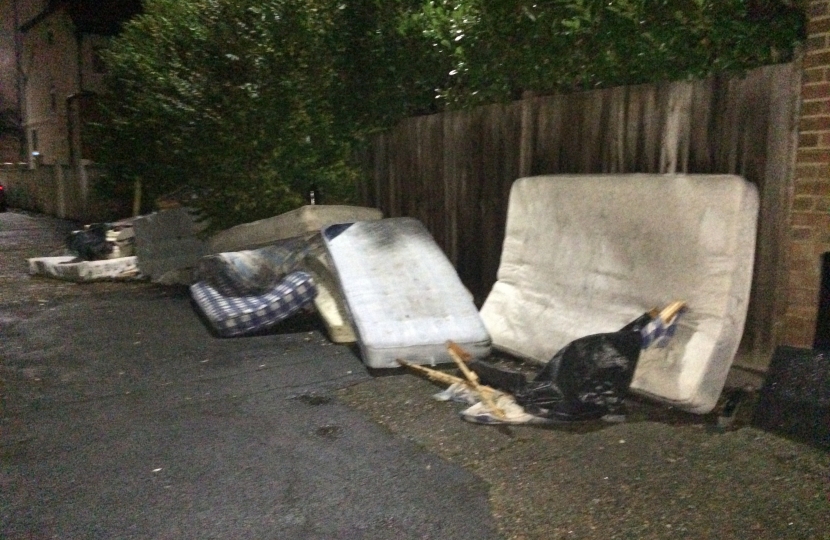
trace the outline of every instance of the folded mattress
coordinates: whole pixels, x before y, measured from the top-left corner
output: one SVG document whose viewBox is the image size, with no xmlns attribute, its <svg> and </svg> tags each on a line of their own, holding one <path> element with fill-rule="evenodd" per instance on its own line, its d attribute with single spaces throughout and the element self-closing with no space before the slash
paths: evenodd
<svg viewBox="0 0 830 540">
<path fill-rule="evenodd" d="M 435 364 L 453 361 L 446 349 L 446 342 L 451 339 L 476 357 L 486 356 L 490 351 L 490 339 L 469 292 L 462 284 L 454 268 L 427 230 L 418 220 L 410 218 L 392 218 L 330 226 L 323 229 L 323 237 L 356 332 L 364 363 L 371 368 L 396 368 L 398 357 L 419 364 Z"/>
<path fill-rule="evenodd" d="M 312 249 L 311 243 L 301 238 L 291 238 L 259 249 L 220 253 L 202 257 L 197 263 L 195 274 L 198 281 L 204 281 L 210 284 L 221 293 L 232 296 L 236 295 L 263 294 L 272 289 L 288 274 L 301 269 L 303 260 Z"/>
<path fill-rule="evenodd" d="M 625 175 L 560 175 L 518 179 L 511 188 L 504 244 L 496 281 L 480 312 L 496 348 L 545 363 L 565 344 L 589 334 L 614 331 L 647 310 L 676 299 L 685 300 L 689 306 L 667 348 L 643 351 L 631 386 L 633 390 L 692 412 L 705 413 L 715 406 L 740 342 L 746 317 L 753 266 L 758 204 L 756 187 L 739 177 L 719 175 Z"/>
<path fill-rule="evenodd" d="M 257 249 L 222 253 L 201 257 L 196 269 L 197 281 L 202 281 L 222 296 L 261 296 L 274 288 L 287 275 L 301 269 L 311 275 L 316 291 L 314 305 L 324 324 L 331 340 L 336 343 L 354 343 L 356 338 L 346 316 L 345 305 L 336 283 L 320 232 L 308 237 L 295 237 L 278 241 L 271 245 Z"/>
<path fill-rule="evenodd" d="M 316 295 L 316 289 L 310 275 L 306 272 L 298 271 L 287 275 L 271 290 L 262 294 L 253 294 L 243 291 L 235 292 L 233 282 L 227 282 L 219 285 L 214 282 L 200 281 L 190 286 L 191 296 L 217 334 L 224 337 L 240 336 L 265 330 L 312 304 Z M 215 278 L 221 280 L 221 274 Z"/>
</svg>

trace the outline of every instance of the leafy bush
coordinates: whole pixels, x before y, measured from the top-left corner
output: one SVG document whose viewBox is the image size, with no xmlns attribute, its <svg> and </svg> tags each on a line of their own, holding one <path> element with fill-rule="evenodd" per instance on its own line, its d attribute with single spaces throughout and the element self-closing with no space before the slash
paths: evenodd
<svg viewBox="0 0 830 540">
<path fill-rule="evenodd" d="M 411 18 L 451 62 L 449 76 L 435 94 L 445 107 L 467 106 L 519 97 L 525 91 L 541 93 L 703 77 L 720 72 L 741 72 L 758 66 L 790 60 L 795 44 L 804 38 L 804 12 L 785 0 L 471 0 L 461 2 L 447 0 L 426 0 L 423 9 Z"/>
<path fill-rule="evenodd" d="M 127 24 L 104 57 L 109 67 L 110 91 L 103 103 L 107 119 L 100 134 L 104 144 L 101 159 L 119 171 L 115 188 L 141 178 L 149 199 L 187 185 L 200 194 L 195 204 L 210 221 L 211 230 L 280 213 L 303 204 L 305 191 L 314 183 L 329 202 L 353 202 L 359 170 L 349 159 L 367 136 L 408 116 L 517 98 L 527 91 L 540 93 L 699 77 L 722 71 L 739 71 L 788 59 L 804 32 L 804 14 L 781 0 L 145 0 L 145 13 Z"/>
<path fill-rule="evenodd" d="M 336 130 L 335 113 L 330 97 L 341 87 L 335 68 L 336 4 L 328 0 L 147 0 L 144 14 L 130 22 L 106 53 L 111 88 L 102 105 L 107 115 L 103 153 L 105 161 L 118 164 L 122 179 L 141 178 L 150 198 L 189 184 L 200 192 L 194 204 L 210 221 L 211 230 L 284 212 L 302 204 L 306 190 L 314 183 L 332 201 L 351 201 L 358 170 L 349 163 L 351 152 L 349 134 Z"/>
</svg>

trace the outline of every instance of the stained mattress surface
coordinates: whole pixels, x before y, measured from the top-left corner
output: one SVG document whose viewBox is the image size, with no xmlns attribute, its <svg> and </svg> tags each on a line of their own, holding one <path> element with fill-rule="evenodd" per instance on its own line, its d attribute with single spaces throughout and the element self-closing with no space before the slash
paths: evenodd
<svg viewBox="0 0 830 540">
<path fill-rule="evenodd" d="M 268 293 L 288 274 L 300 270 L 310 274 L 316 290 L 314 305 L 325 325 L 330 339 L 337 343 L 354 343 L 356 338 L 346 315 L 345 303 L 339 290 L 319 231 L 313 236 L 284 239 L 262 248 L 209 255 L 202 258 L 196 268 L 196 279 L 212 289 L 218 295 L 234 297 L 239 296 L 260 297 Z"/>
<path fill-rule="evenodd" d="M 676 299 L 686 300 L 689 307 L 668 347 L 642 353 L 631 389 L 692 412 L 705 413 L 714 408 L 742 336 L 751 285 L 759 195 L 753 185 L 736 176 L 710 175 L 632 175 L 560 175 L 517 179 L 511 190 L 503 249 L 497 280 L 480 312 L 496 348 L 544 363 L 570 341 L 593 333 L 614 331 L 647 310 Z"/>
<path fill-rule="evenodd" d="M 453 340 L 476 357 L 486 356 L 490 350 L 490 338 L 474 304 L 472 296 L 462 284 L 454 268 L 422 223 L 412 218 L 391 218 L 382 220 L 357 222 L 352 224 L 330 226 L 323 229 L 323 236 L 356 331 L 364 362 L 372 368 L 388 368 L 399 367 L 395 359 L 402 358 L 421 365 L 453 361 L 446 351 L 446 341 Z"/>
</svg>

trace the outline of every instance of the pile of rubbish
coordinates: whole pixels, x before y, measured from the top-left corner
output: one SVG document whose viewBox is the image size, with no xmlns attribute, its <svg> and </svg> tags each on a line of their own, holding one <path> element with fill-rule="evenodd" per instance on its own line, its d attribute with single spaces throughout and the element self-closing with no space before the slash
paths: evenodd
<svg viewBox="0 0 830 540">
<path fill-rule="evenodd" d="M 79 259 L 86 261 L 92 261 L 133 256 L 134 252 L 134 233 L 132 219 L 113 223 L 96 223 L 88 225 L 83 229 L 74 231 L 69 234 L 66 241 L 68 251 Z"/>
<path fill-rule="evenodd" d="M 477 423 L 547 423 L 624 418 L 624 397 L 629 390 L 693 413 L 709 413 L 719 397 L 743 331 L 751 279 L 757 211 L 756 188 L 739 177 L 697 175 L 583 175 L 517 179 L 511 190 L 503 252 L 496 282 L 480 311 L 442 250 L 422 223 L 409 217 L 385 218 L 377 208 L 311 204 L 278 216 L 233 227 L 207 238 L 186 207 L 175 207 L 123 222 L 91 225 L 67 238 L 68 256 L 29 260 L 31 273 L 76 280 L 145 278 L 157 283 L 187 285 L 197 310 L 214 335 L 229 338 L 261 333 L 300 313 L 318 313 L 334 343 L 357 343 L 365 366 L 376 369 L 407 368 L 450 386 L 436 397 L 470 404 L 461 416 Z M 541 366 L 532 378 L 486 361 L 494 348 L 520 359 L 538 362 Z M 455 377 L 434 368 L 439 364 L 455 364 L 465 377 Z M 646 308 L 678 296 L 684 299 L 650 311 Z"/>
<path fill-rule="evenodd" d="M 107 280 L 133 280 L 142 278 L 134 252 L 135 237 L 132 219 L 109 223 L 95 223 L 86 226 L 82 229 L 71 232 L 66 239 L 66 256 L 32 258 L 28 260 L 30 274 L 48 276 L 71 281 L 81 282 Z"/>
</svg>

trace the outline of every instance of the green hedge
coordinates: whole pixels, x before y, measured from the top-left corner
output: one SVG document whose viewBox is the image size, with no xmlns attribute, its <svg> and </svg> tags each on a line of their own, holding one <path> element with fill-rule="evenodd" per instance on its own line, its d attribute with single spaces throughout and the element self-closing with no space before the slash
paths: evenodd
<svg viewBox="0 0 830 540">
<path fill-rule="evenodd" d="M 303 204 L 307 189 L 315 184 L 328 202 L 352 202 L 360 170 L 349 159 L 369 135 L 408 116 L 517 98 L 527 91 L 541 93 L 701 77 L 718 72 L 740 72 L 760 65 L 788 60 L 804 33 L 804 13 L 783 0 L 289 0 L 145 0 L 145 13 L 127 24 L 106 54 L 110 90 L 103 103 L 106 121 L 100 125 L 100 160 L 111 163 L 121 186 L 141 177 L 148 199 L 187 186 L 200 195 L 195 203 L 215 229 L 280 213 Z"/>
</svg>

